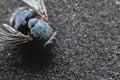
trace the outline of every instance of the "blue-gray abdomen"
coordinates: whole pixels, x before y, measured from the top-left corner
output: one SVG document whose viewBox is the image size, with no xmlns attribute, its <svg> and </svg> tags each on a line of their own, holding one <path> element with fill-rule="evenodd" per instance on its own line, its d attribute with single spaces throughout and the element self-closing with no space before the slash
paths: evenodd
<svg viewBox="0 0 120 80">
<path fill-rule="evenodd" d="M 28 28 L 27 23 L 28 25 L 28 20 L 34 17 L 36 13 L 31 9 L 29 9 L 24 7 L 22 8 L 15 9 L 17 10 L 14 12 L 12 17 L 10 21 L 11 26 L 15 28 L 17 30 L 23 33 L 23 34 L 27 34 L 28 32 Z"/>
<path fill-rule="evenodd" d="M 18 26 L 23 25 L 27 23 L 27 17 L 28 19 L 31 18 L 33 16 L 32 12 L 28 10 L 21 10 L 17 15 L 19 16 L 16 16 L 15 23 L 16 28 L 18 28 Z"/>
</svg>

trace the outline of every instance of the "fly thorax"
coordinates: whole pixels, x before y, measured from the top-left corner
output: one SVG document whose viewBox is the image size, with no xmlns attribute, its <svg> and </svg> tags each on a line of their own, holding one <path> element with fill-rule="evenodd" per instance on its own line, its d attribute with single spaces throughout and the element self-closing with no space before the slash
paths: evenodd
<svg viewBox="0 0 120 80">
<path fill-rule="evenodd" d="M 33 36 L 33 37 L 38 39 L 39 40 L 46 40 L 44 41 L 50 40 L 48 39 L 52 36 L 53 32 L 53 29 L 49 26 L 47 22 L 45 22 L 42 20 L 38 20 L 36 24 L 34 24 L 34 25 L 31 29 L 31 33 Z"/>
<path fill-rule="evenodd" d="M 29 20 L 28 23 L 28 28 L 31 29 L 36 25 L 39 20 L 37 18 L 33 18 Z"/>
</svg>

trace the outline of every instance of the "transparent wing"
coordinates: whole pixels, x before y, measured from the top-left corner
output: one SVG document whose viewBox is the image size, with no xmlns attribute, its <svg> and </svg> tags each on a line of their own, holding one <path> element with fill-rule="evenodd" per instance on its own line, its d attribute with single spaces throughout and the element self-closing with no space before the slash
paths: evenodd
<svg viewBox="0 0 120 80">
<path fill-rule="evenodd" d="M 45 15 L 47 18 L 47 13 L 45 5 L 43 0 L 21 0 L 30 6 L 32 8 L 39 14 L 41 15 Z"/>
<path fill-rule="evenodd" d="M 22 33 L 17 31 L 10 26 L 6 24 L 3 24 L 3 26 L 0 26 L 0 46 L 7 46 L 11 44 L 16 45 L 17 45 L 28 42 L 32 40 L 32 38 L 23 34 Z"/>
<path fill-rule="evenodd" d="M 41 9 L 42 11 L 46 16 L 47 18 L 47 12 L 46 7 L 43 0 L 40 0 L 41 5 Z"/>
</svg>

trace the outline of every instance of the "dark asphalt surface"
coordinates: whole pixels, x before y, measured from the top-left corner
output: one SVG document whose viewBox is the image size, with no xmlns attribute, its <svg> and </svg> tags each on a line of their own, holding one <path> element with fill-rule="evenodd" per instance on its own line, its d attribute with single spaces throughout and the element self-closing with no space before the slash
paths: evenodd
<svg viewBox="0 0 120 80">
<path fill-rule="evenodd" d="M 45 3 L 47 7 L 50 24 L 54 29 L 55 31 L 59 31 L 58 37 L 58 41 L 57 45 L 53 50 L 45 49 L 40 50 L 40 49 L 35 48 L 37 44 L 31 45 L 33 46 L 27 45 L 22 46 L 14 48 L 13 46 L 7 47 L 1 47 L 0 50 L 0 80 L 120 80 L 120 4 L 116 4 L 115 1 L 117 0 L 45 0 Z M 2 25 L 2 22 L 6 23 L 8 18 L 16 7 L 26 5 L 21 2 L 17 0 L 0 0 L 0 21 Z"/>
</svg>

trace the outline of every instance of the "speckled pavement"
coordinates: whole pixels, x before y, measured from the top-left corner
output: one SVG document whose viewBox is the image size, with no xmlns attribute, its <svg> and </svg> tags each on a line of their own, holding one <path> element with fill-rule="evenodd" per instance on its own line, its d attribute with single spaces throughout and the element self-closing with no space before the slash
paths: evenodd
<svg viewBox="0 0 120 80">
<path fill-rule="evenodd" d="M 26 45 L 21 47 L 1 47 L 0 50 L 0 80 L 120 80 L 120 6 L 119 2 L 116 3 L 117 0 L 45 0 L 45 5 L 46 3 L 49 19 L 49 23 L 53 28 L 54 30 L 59 32 L 58 35 L 58 42 L 55 48 L 51 50 L 47 49 L 43 49 L 33 48 L 37 45 L 35 44 L 31 46 L 30 47 L 31 44 Z M 1 24 L 4 23 L 2 22 L 7 23 L 10 15 L 18 6 L 26 6 L 21 1 L 17 0 L 0 0 L 0 20 Z"/>
</svg>

